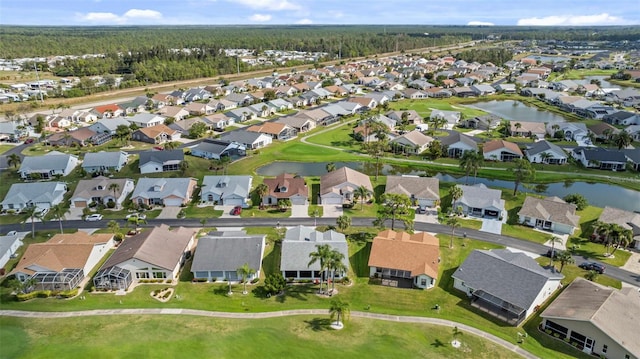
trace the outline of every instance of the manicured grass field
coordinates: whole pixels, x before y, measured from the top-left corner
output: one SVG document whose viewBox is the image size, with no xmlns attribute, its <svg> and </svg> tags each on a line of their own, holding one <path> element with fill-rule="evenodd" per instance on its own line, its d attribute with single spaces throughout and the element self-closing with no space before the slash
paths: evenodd
<svg viewBox="0 0 640 359">
<path fill-rule="evenodd" d="M 0 154 L 2 154 L 15 147 L 12 145 L 0 145 Z"/>
<path fill-rule="evenodd" d="M 286 358 L 395 358 L 420 357 L 443 358 L 515 358 L 515 354 L 486 340 L 464 332 L 457 337 L 462 343 L 462 348 L 456 349 L 449 345 L 453 338 L 451 328 L 431 325 L 385 322 L 368 319 L 352 318 L 346 322 L 345 328 L 340 331 L 329 329 L 329 315 L 317 316 L 300 316 L 253 320 L 235 320 L 211 318 L 172 316 L 123 316 L 53 319 L 34 319 L 0 318 L 0 336 L 3 340 L 2 358 L 67 358 L 71 357 L 146 358 Z"/>
</svg>

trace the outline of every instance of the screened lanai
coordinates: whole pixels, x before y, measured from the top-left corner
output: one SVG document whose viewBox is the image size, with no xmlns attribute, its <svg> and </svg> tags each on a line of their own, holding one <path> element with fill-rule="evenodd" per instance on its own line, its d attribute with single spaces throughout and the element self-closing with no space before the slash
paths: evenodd
<svg viewBox="0 0 640 359">
<path fill-rule="evenodd" d="M 64 269 L 60 272 L 39 272 L 34 274 L 31 278 L 35 280 L 34 290 L 41 290 L 64 291 L 70 290 L 75 288 L 80 284 L 84 277 L 83 269 Z"/>
<path fill-rule="evenodd" d="M 97 273 L 94 278 L 94 285 L 97 290 L 125 290 L 131 285 L 132 281 L 132 276 L 130 271 L 126 269 L 116 266 L 100 269 Z"/>
</svg>

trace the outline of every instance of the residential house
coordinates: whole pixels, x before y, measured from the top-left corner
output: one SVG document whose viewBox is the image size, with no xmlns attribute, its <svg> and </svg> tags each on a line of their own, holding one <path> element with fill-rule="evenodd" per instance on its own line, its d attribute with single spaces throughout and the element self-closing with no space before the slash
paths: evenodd
<svg viewBox="0 0 640 359">
<path fill-rule="evenodd" d="M 323 268 L 320 267 L 319 261 L 309 265 L 311 259 L 310 254 L 318 251 L 318 246 L 327 245 L 333 250 L 337 251 L 343 255 L 342 263 L 345 269 L 337 272 L 331 276 L 334 279 L 342 278 L 348 273 L 349 265 L 349 259 L 348 246 L 345 235 L 333 230 L 322 232 L 316 230 L 312 227 L 300 226 L 288 228 L 281 244 L 281 256 L 280 269 L 284 278 L 298 280 L 328 280 L 327 275 L 323 274 Z"/>
<path fill-rule="evenodd" d="M 198 181 L 193 178 L 145 178 L 139 178 L 130 200 L 135 204 L 152 206 L 156 205 L 163 206 L 181 206 L 185 205 L 190 201 Z"/>
<path fill-rule="evenodd" d="M 362 105 L 361 110 L 369 110 L 373 109 L 377 107 L 378 103 L 375 99 L 366 97 L 352 97 L 348 99 L 347 98 L 347 102 L 351 102 L 359 104 L 361 107 Z"/>
<path fill-rule="evenodd" d="M 545 123 L 539 122 L 512 121 L 511 121 L 510 122 L 510 127 L 509 131 L 512 136 L 517 137 L 525 137 L 532 138 L 543 139 L 546 133 Z"/>
<path fill-rule="evenodd" d="M 285 124 L 281 122 L 262 122 L 262 123 L 248 127 L 245 131 L 252 132 L 261 133 L 270 136 L 274 139 L 279 140 L 287 140 L 295 137 L 297 134 L 296 130 L 292 127 Z"/>
<path fill-rule="evenodd" d="M 412 88 L 408 88 L 403 91 L 402 92 L 402 96 L 407 99 L 423 99 L 428 97 L 428 93 L 425 91 L 429 91 L 427 90 L 420 90 Z"/>
<path fill-rule="evenodd" d="M 150 104 L 153 102 L 146 96 L 137 96 L 133 100 L 126 102 L 118 104 L 119 107 L 123 109 L 125 114 L 127 115 L 142 112 L 144 112 L 148 103 Z"/>
<path fill-rule="evenodd" d="M 201 188 L 200 199 L 202 204 L 210 204 L 230 206 L 239 206 L 246 208 L 250 206 L 250 199 L 252 187 L 252 177 L 243 175 L 237 176 L 221 175 L 223 176 L 204 176 Z"/>
<path fill-rule="evenodd" d="M 167 224 L 163 224 L 135 235 L 123 241 L 97 272 L 93 279 L 94 287 L 99 290 L 126 291 L 132 283 L 144 280 L 169 280 L 174 281 L 178 279 L 179 273 L 194 245 L 197 231 L 191 228 L 180 227 L 171 229 Z"/>
<path fill-rule="evenodd" d="M 476 96 L 483 96 L 492 95 L 496 93 L 496 89 L 490 85 L 482 84 L 475 84 L 470 86 L 471 90 L 475 93 Z"/>
<path fill-rule="evenodd" d="M 375 237 L 372 244 L 368 263 L 371 277 L 380 279 L 382 285 L 403 288 L 410 288 L 429 289 L 435 286 L 438 275 L 440 256 L 439 248 L 440 244 L 439 239 L 426 232 L 417 232 L 412 234 L 390 230 L 384 230 Z"/>
<path fill-rule="evenodd" d="M 511 251 L 507 249 L 495 249 L 493 250 L 473 250 L 464 261 L 452 275 L 454 282 L 453 286 L 471 298 L 471 306 L 491 315 L 511 325 L 518 326 L 545 303 L 561 285 L 562 274 L 543 268 L 532 258 L 523 253 Z"/>
<path fill-rule="evenodd" d="M 4 271 L 5 266 L 9 260 L 17 256 L 17 251 L 23 244 L 23 240 L 25 236 L 28 232 L 20 232 L 15 234 L 3 236 L 0 236 L 0 271 Z"/>
<path fill-rule="evenodd" d="M 208 115 L 214 113 L 216 110 L 216 108 L 212 107 L 207 104 L 205 104 L 197 102 L 193 102 L 184 107 L 184 109 L 190 113 L 188 114 L 195 116 L 199 116 Z"/>
<path fill-rule="evenodd" d="M 419 208 L 423 210 L 427 208 L 434 208 L 438 206 L 440 201 L 439 186 L 439 180 L 434 177 L 421 177 L 415 176 L 403 175 L 401 176 L 387 176 L 385 191 L 385 193 L 407 195 L 411 200 L 413 206 L 419 206 Z"/>
<path fill-rule="evenodd" d="M 208 103 L 209 107 L 213 108 L 215 112 L 216 111 L 226 111 L 234 109 L 238 107 L 237 103 L 224 99 L 221 99 L 217 100 L 213 100 Z"/>
<path fill-rule="evenodd" d="M 246 121 L 250 119 L 254 116 L 254 112 L 251 111 L 244 107 L 233 109 L 224 113 L 229 118 L 231 122 L 236 123 L 241 123 Z"/>
<path fill-rule="evenodd" d="M 447 129 L 451 129 L 459 123 L 461 119 L 461 113 L 457 111 L 433 110 L 430 115 L 430 121 L 432 122 L 435 120 L 442 120 L 446 121 L 445 126 Z"/>
<path fill-rule="evenodd" d="M 191 102 L 203 100 L 207 100 L 211 98 L 212 98 L 212 94 L 208 91 L 202 88 L 191 88 L 184 92 L 182 98 L 187 102 Z"/>
<path fill-rule="evenodd" d="M 191 118 L 180 121 L 174 122 L 168 125 L 169 128 L 176 131 L 180 134 L 180 137 L 190 137 L 190 131 L 192 127 L 196 124 L 203 124 L 206 131 L 212 130 L 212 123 L 206 118 L 195 117 Z M 225 115 L 219 115 L 223 117 Z"/>
<path fill-rule="evenodd" d="M 348 167 L 341 167 L 320 177 L 320 203 L 324 205 L 341 205 L 344 203 L 350 203 L 355 200 L 354 193 L 359 187 L 363 186 L 373 194 L 373 188 L 369 176 L 354 170 Z"/>
<path fill-rule="evenodd" d="M 225 130 L 227 126 L 231 125 L 234 123 L 232 119 L 223 114 L 215 114 L 204 117 L 204 120 L 208 122 L 213 130 L 221 132 Z"/>
<path fill-rule="evenodd" d="M 502 140 L 493 140 L 488 142 L 483 145 L 483 155 L 486 160 L 503 161 L 501 162 L 511 161 L 518 158 L 522 158 L 523 154 L 517 144 L 510 142 Z"/>
<path fill-rule="evenodd" d="M 501 118 L 495 115 L 491 114 L 486 114 L 488 115 L 478 116 L 473 118 L 465 119 L 461 121 L 460 125 L 466 128 L 471 128 L 475 129 L 488 130 L 497 128 L 500 123 Z"/>
<path fill-rule="evenodd" d="M 579 226 L 580 216 L 576 214 L 576 205 L 567 202 L 557 197 L 552 197 L 540 198 L 527 196 L 518 214 L 519 218 L 519 223 L 536 228 L 563 234 L 573 234 L 574 230 Z"/>
<path fill-rule="evenodd" d="M 31 183 L 18 183 L 12 184 L 4 199 L 1 203 L 3 210 L 11 210 L 20 211 L 28 207 L 49 208 L 61 203 L 67 190 L 66 184 L 62 182 L 35 182 Z"/>
<path fill-rule="evenodd" d="M 181 163 L 184 161 L 184 152 L 180 149 L 175 150 L 153 151 L 144 151 L 139 153 L 139 164 L 140 174 L 174 171 L 180 170 Z"/>
<path fill-rule="evenodd" d="M 140 128 L 152 127 L 158 125 L 164 124 L 165 119 L 166 117 L 154 114 L 148 113 L 139 113 L 130 117 L 126 117 L 126 119 L 130 124 L 135 125 Z"/>
<path fill-rule="evenodd" d="M 100 204 L 107 204 L 114 201 L 116 207 L 120 207 L 129 194 L 134 190 L 134 180 L 123 178 L 109 178 L 101 176 L 89 180 L 80 180 L 77 185 L 75 190 L 71 198 L 71 208 L 83 208 L 88 207 L 91 203 Z"/>
<path fill-rule="evenodd" d="M 589 132 L 585 124 L 584 123 L 568 122 L 563 122 L 559 123 L 555 123 L 547 125 L 547 131 L 550 135 L 555 137 L 556 131 L 562 133 L 562 138 L 572 141 L 588 141 L 587 137 Z"/>
<path fill-rule="evenodd" d="M 458 199 L 452 204 L 452 208 L 455 210 L 462 206 L 462 214 L 477 217 L 499 219 L 505 218 L 506 213 L 505 208 L 505 201 L 501 199 L 502 191 L 488 188 L 483 184 L 477 184 L 475 185 L 459 185 L 463 193 L 462 197 Z"/>
<path fill-rule="evenodd" d="M 414 130 L 401 135 L 394 138 L 390 141 L 391 146 L 394 148 L 394 152 L 401 152 L 407 154 L 411 154 L 418 155 L 426 151 L 430 143 L 434 140 L 432 137 L 428 136 L 417 130 Z"/>
<path fill-rule="evenodd" d="M 166 118 L 172 118 L 176 121 L 180 121 L 185 119 L 190 115 L 189 111 L 183 107 L 175 106 L 165 106 L 160 108 L 157 113 L 162 116 Z"/>
<path fill-rule="evenodd" d="M 57 176 L 66 176 L 70 174 L 73 169 L 75 169 L 79 162 L 78 156 L 66 154 L 56 151 L 52 151 L 42 156 L 28 156 L 24 158 L 18 171 L 22 179 L 26 179 L 37 180 L 42 179 L 46 180 L 51 179 Z"/>
<path fill-rule="evenodd" d="M 90 152 L 86 153 L 82 162 L 81 167 L 88 173 L 104 172 L 115 173 L 120 171 L 128 162 L 128 153 L 121 151 L 109 152 L 101 151 L 99 152 Z"/>
<path fill-rule="evenodd" d="M 218 160 L 225 156 L 235 159 L 242 157 L 246 155 L 246 150 L 245 146 L 238 143 L 212 139 L 206 139 L 190 148 L 190 155 L 207 159 L 213 159 Z"/>
<path fill-rule="evenodd" d="M 272 143 L 273 140 L 271 136 L 262 133 L 245 131 L 246 130 L 234 130 L 236 131 L 225 132 L 220 136 L 220 140 L 230 142 L 235 142 L 244 145 L 246 149 L 251 150 L 255 150 L 267 146 Z"/>
<path fill-rule="evenodd" d="M 94 131 L 98 134 L 107 134 L 111 136 L 115 136 L 117 132 L 117 129 L 119 126 L 130 127 L 130 123 L 126 119 L 122 117 L 115 118 L 107 118 L 101 119 L 94 123 L 89 126 L 88 128 Z"/>
<path fill-rule="evenodd" d="M 637 148 L 633 149 L 627 149 L 623 150 L 628 162 L 633 169 L 637 171 L 640 171 L 640 148 Z"/>
<path fill-rule="evenodd" d="M 595 283 L 582 278 L 578 277 L 541 313 L 542 322 L 540 328 L 550 335 L 563 341 L 588 355 L 609 358 L 640 358 L 640 343 L 637 339 L 638 327 L 640 320 L 640 303 L 637 290 L 631 287 L 625 287 L 620 290 Z"/>
<path fill-rule="evenodd" d="M 97 117 L 102 119 L 107 118 L 113 118 L 117 117 L 124 116 L 124 110 L 116 104 L 109 104 L 107 105 L 96 106 L 92 111 Z"/>
<path fill-rule="evenodd" d="M 476 141 L 471 137 L 456 131 L 454 131 L 448 136 L 440 140 L 442 145 L 447 149 L 447 156 L 453 158 L 458 158 L 462 156 L 465 152 L 469 151 L 476 152 L 478 149 L 478 145 Z"/>
<path fill-rule="evenodd" d="M 243 279 L 248 281 L 260 278 L 262 270 L 262 260 L 264 253 L 266 235 L 249 235 L 244 231 L 224 231 L 220 232 L 211 232 L 204 236 L 199 238 L 191 267 L 191 271 L 195 280 L 220 281 L 227 281 L 236 282 L 242 279 L 237 270 L 245 264 L 256 272 Z"/>
<path fill-rule="evenodd" d="M 282 117 L 276 120 L 275 122 L 284 124 L 291 127 L 298 133 L 306 132 L 316 127 L 316 122 L 313 120 L 305 116 L 299 116 L 295 115 L 297 116 L 292 116 Z"/>
<path fill-rule="evenodd" d="M 0 124 L 0 139 L 5 140 L 5 139 L 12 140 L 16 140 L 23 137 L 28 135 L 28 128 L 26 128 L 15 121 L 2 121 Z"/>
<path fill-rule="evenodd" d="M 254 99 L 252 96 L 244 93 L 232 93 L 228 95 L 223 99 L 230 102 L 236 104 L 236 107 L 241 107 L 246 106 L 252 103 Z"/>
<path fill-rule="evenodd" d="M 388 111 L 385 116 L 394 120 L 398 123 L 402 122 L 404 116 L 405 116 L 408 124 L 422 124 L 422 117 L 414 110 L 408 110 L 406 111 Z"/>
<path fill-rule="evenodd" d="M 636 249 L 640 249 L 640 213 L 627 211 L 612 207 L 606 206 L 605 207 L 597 220 L 602 223 L 613 224 L 618 225 L 625 229 L 631 230 L 633 238 L 630 247 Z"/>
<path fill-rule="evenodd" d="M 610 150 L 599 147 L 576 147 L 570 152 L 571 156 L 580 162 L 586 168 L 595 168 L 604 170 L 619 171 L 625 171 L 627 159 L 624 152 L 619 150 Z"/>
<path fill-rule="evenodd" d="M 596 136 L 596 140 L 606 141 L 610 140 L 612 136 L 618 134 L 620 130 L 613 126 L 607 123 L 603 122 L 598 123 L 590 126 L 588 126 L 588 130 Z"/>
<path fill-rule="evenodd" d="M 82 147 L 88 145 L 101 145 L 111 140 L 111 135 L 107 134 L 99 134 L 88 127 L 82 127 L 77 130 L 54 133 L 46 139 L 48 143 L 53 146 L 78 146 Z"/>
<path fill-rule="evenodd" d="M 276 205 L 280 199 L 289 199 L 293 205 L 304 205 L 308 203 L 309 190 L 303 177 L 295 176 L 291 174 L 284 173 L 272 178 L 266 178 L 262 181 L 269 189 L 268 194 L 262 198 L 262 203 L 265 205 Z"/>
<path fill-rule="evenodd" d="M 114 245 L 113 234 L 96 234 L 90 235 L 83 231 L 79 231 L 75 233 L 57 234 L 44 243 L 37 243 L 29 245 L 14 269 L 8 274 L 23 282 L 33 278 L 35 282 L 34 290 L 68 291 L 77 288 Z"/>
<path fill-rule="evenodd" d="M 566 164 L 568 159 L 568 155 L 558 146 L 545 140 L 544 140 L 533 143 L 535 144 L 528 146 L 525 151 L 527 159 L 532 163 L 557 164 Z"/>
<path fill-rule="evenodd" d="M 619 111 L 605 116 L 601 119 L 605 122 L 614 125 L 620 125 L 624 126 L 635 125 L 640 125 L 640 114 L 635 112 L 625 111 Z"/>
</svg>

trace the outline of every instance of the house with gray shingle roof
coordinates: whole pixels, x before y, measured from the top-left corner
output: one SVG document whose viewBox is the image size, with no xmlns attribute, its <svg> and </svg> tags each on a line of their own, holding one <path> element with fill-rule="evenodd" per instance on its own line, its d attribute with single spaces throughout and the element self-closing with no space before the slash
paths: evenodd
<svg viewBox="0 0 640 359">
<path fill-rule="evenodd" d="M 250 198 L 250 194 L 252 187 L 252 176 L 233 176 L 223 175 L 221 176 L 204 176 L 201 188 L 200 198 L 202 203 L 222 205 L 249 207 Z"/>
<path fill-rule="evenodd" d="M 37 179 L 51 179 L 57 175 L 62 176 L 68 176 L 74 168 L 78 165 L 79 161 L 77 156 L 66 154 L 56 151 L 52 151 L 42 156 L 28 156 L 24 158 L 18 171 L 22 179 L 32 179 L 35 174 L 41 176 Z"/>
<path fill-rule="evenodd" d="M 493 250 L 473 250 L 453 274 L 454 288 L 464 292 L 471 300 L 471 306 L 475 307 L 512 325 L 517 326 L 534 312 L 560 288 L 563 275 L 544 269 L 532 258 L 522 253 L 515 253 L 505 249 L 497 249 Z"/>
<path fill-rule="evenodd" d="M 175 150 L 153 151 L 144 151 L 139 153 L 139 169 L 142 174 L 175 171 L 179 170 L 181 164 L 184 160 L 184 152 L 180 148 Z"/>
<path fill-rule="evenodd" d="M 140 178 L 138 181 L 131 197 L 132 202 L 141 205 L 147 205 L 152 206 L 156 205 L 167 206 L 177 206 L 186 205 L 190 200 L 198 181 L 193 178 Z"/>
<path fill-rule="evenodd" d="M 599 222 L 611 224 L 616 224 L 624 228 L 632 231 L 632 242 L 630 246 L 631 248 L 640 249 L 640 213 L 633 212 L 607 206 L 605 206 L 598 219 Z"/>
<path fill-rule="evenodd" d="M 519 223 L 536 228 L 547 230 L 564 234 L 573 234 L 574 230 L 579 224 L 580 216 L 576 214 L 576 205 L 568 203 L 557 197 L 540 198 L 527 196 L 519 212 Z"/>
<path fill-rule="evenodd" d="M 129 155 L 125 152 L 121 151 L 111 152 L 100 151 L 102 152 L 90 152 L 85 154 L 81 167 L 86 171 L 90 173 L 99 172 L 105 172 L 105 171 L 113 173 L 118 172 L 127 164 Z"/>
<path fill-rule="evenodd" d="M 126 117 L 126 119 L 130 124 L 134 124 L 140 128 L 152 127 L 157 125 L 164 124 L 165 117 L 159 115 L 147 113 L 139 113 L 131 117 Z"/>
<path fill-rule="evenodd" d="M 318 231 L 311 227 L 301 226 L 297 226 L 288 229 L 281 245 L 282 248 L 280 269 L 285 278 L 302 279 L 320 279 L 322 275 L 319 261 L 309 265 L 310 258 L 309 254 L 317 251 L 317 246 L 324 245 L 329 245 L 332 250 L 336 250 L 344 255 L 342 262 L 347 270 L 336 272 L 335 278 L 341 278 L 348 273 L 349 263 L 348 247 L 346 237 L 342 234 L 332 230 L 324 232 Z"/>
<path fill-rule="evenodd" d="M 255 270 L 254 274 L 245 279 L 249 281 L 259 277 L 262 269 L 262 259 L 264 252 L 266 235 L 249 235 L 244 231 L 225 231 L 223 232 L 211 232 L 204 236 L 199 238 L 191 267 L 191 271 L 195 279 L 205 279 L 209 281 L 221 280 L 238 281 L 242 279 L 238 274 L 237 269 L 246 264 L 251 268 Z"/>
<path fill-rule="evenodd" d="M 576 147 L 570 153 L 572 157 L 581 162 L 584 167 L 615 171 L 625 171 L 627 159 L 624 152 L 620 150 L 614 150 L 598 147 Z"/>
<path fill-rule="evenodd" d="M 407 154 L 413 154 L 418 155 L 427 150 L 429 144 L 433 142 L 433 138 L 424 134 L 421 131 L 415 130 L 393 138 L 390 142 L 391 145 L 394 150 L 400 152 Z"/>
<path fill-rule="evenodd" d="M 319 195 L 321 200 L 321 204 L 326 205 L 341 205 L 344 203 L 350 203 L 355 200 L 354 195 L 357 188 L 363 186 L 368 190 L 373 192 L 373 188 L 369 176 L 354 170 L 348 167 L 342 167 L 324 175 L 320 179 L 320 190 Z"/>
<path fill-rule="evenodd" d="M 100 135 L 106 133 L 111 135 L 115 135 L 118 126 L 123 126 L 128 127 L 131 125 L 125 118 L 121 117 L 116 117 L 112 118 L 107 118 L 101 119 L 94 123 L 88 127 Z"/>
<path fill-rule="evenodd" d="M 272 143 L 273 140 L 271 136 L 262 133 L 246 131 L 241 129 L 223 133 L 220 137 L 220 140 L 231 142 L 236 142 L 244 145 L 246 149 L 252 150 L 261 148 L 267 146 Z"/>
<path fill-rule="evenodd" d="M 452 208 L 457 209 L 460 205 L 462 208 L 462 212 L 466 215 L 475 216 L 485 218 L 502 218 L 506 215 L 505 208 L 505 201 L 501 199 L 502 191 L 488 188 L 483 184 L 477 184 L 472 186 L 464 185 L 459 185 L 463 193 L 462 197 L 452 204 Z"/>
<path fill-rule="evenodd" d="M 558 146 L 552 143 L 545 140 L 543 140 L 534 143 L 534 144 L 529 146 L 525 151 L 526 156 L 528 160 L 532 163 L 559 164 L 567 164 L 568 155 Z"/>
<path fill-rule="evenodd" d="M 114 202 L 118 208 L 123 203 L 126 198 L 134 189 L 134 180 L 123 178 L 110 178 L 99 176 L 89 180 L 80 180 L 77 185 L 74 193 L 71 198 L 71 208 L 86 208 L 91 202 L 105 204 L 109 202 Z M 111 185 L 116 185 L 116 188 L 112 188 Z"/>
<path fill-rule="evenodd" d="M 412 201 L 412 205 L 416 205 L 423 209 L 428 207 L 432 208 L 437 206 L 440 200 L 439 189 L 439 182 L 438 178 L 432 177 L 423 177 L 405 175 L 401 176 L 387 176 L 385 191 L 385 193 L 398 194 L 403 194 L 408 196 Z"/>
<path fill-rule="evenodd" d="M 448 157 L 454 158 L 458 158 L 462 156 L 465 152 L 469 151 L 476 152 L 478 149 L 478 144 L 474 138 L 456 131 L 453 131 L 450 135 L 446 137 L 441 139 L 441 144 L 447 148 L 447 153 Z"/>
<path fill-rule="evenodd" d="M 34 182 L 32 183 L 16 183 L 11 186 L 4 199 L 1 203 L 3 210 L 21 210 L 27 207 L 34 206 L 41 208 L 49 208 L 63 201 L 67 188 L 66 184 L 62 182 Z"/>
</svg>

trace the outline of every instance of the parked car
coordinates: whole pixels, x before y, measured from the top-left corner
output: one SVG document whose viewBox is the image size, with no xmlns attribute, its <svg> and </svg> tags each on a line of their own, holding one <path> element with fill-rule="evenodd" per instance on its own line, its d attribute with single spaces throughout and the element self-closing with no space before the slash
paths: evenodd
<svg viewBox="0 0 640 359">
<path fill-rule="evenodd" d="M 30 144 L 34 142 L 35 140 L 33 138 L 29 138 L 25 140 L 24 143 L 25 144 Z"/>
<path fill-rule="evenodd" d="M 41 218 L 45 216 L 48 213 L 49 209 L 47 208 L 41 208 L 35 212 L 35 216 Z"/>
<path fill-rule="evenodd" d="M 553 252 L 553 257 L 554 259 L 560 255 L 563 251 L 562 250 L 554 249 Z M 550 249 L 546 252 L 545 256 L 547 257 L 551 257 L 552 255 L 552 250 Z"/>
<path fill-rule="evenodd" d="M 85 221 L 98 221 L 102 220 L 103 216 L 100 214 L 91 214 L 85 218 Z"/>
<path fill-rule="evenodd" d="M 141 213 L 133 213 L 126 216 L 125 219 L 136 218 L 140 220 L 144 220 L 146 219 L 146 215 Z"/>
<path fill-rule="evenodd" d="M 232 215 L 240 215 L 242 212 L 242 207 L 240 206 L 236 206 L 232 209 L 231 214 Z"/>
<path fill-rule="evenodd" d="M 595 262 L 584 262 L 579 265 L 580 268 L 587 270 L 593 270 L 601 274 L 605 273 L 606 268 L 607 267 L 603 265 Z"/>
<path fill-rule="evenodd" d="M 161 146 L 156 146 L 152 148 L 154 149 L 153 150 L 159 151 L 163 151 L 165 149 Z"/>
</svg>

